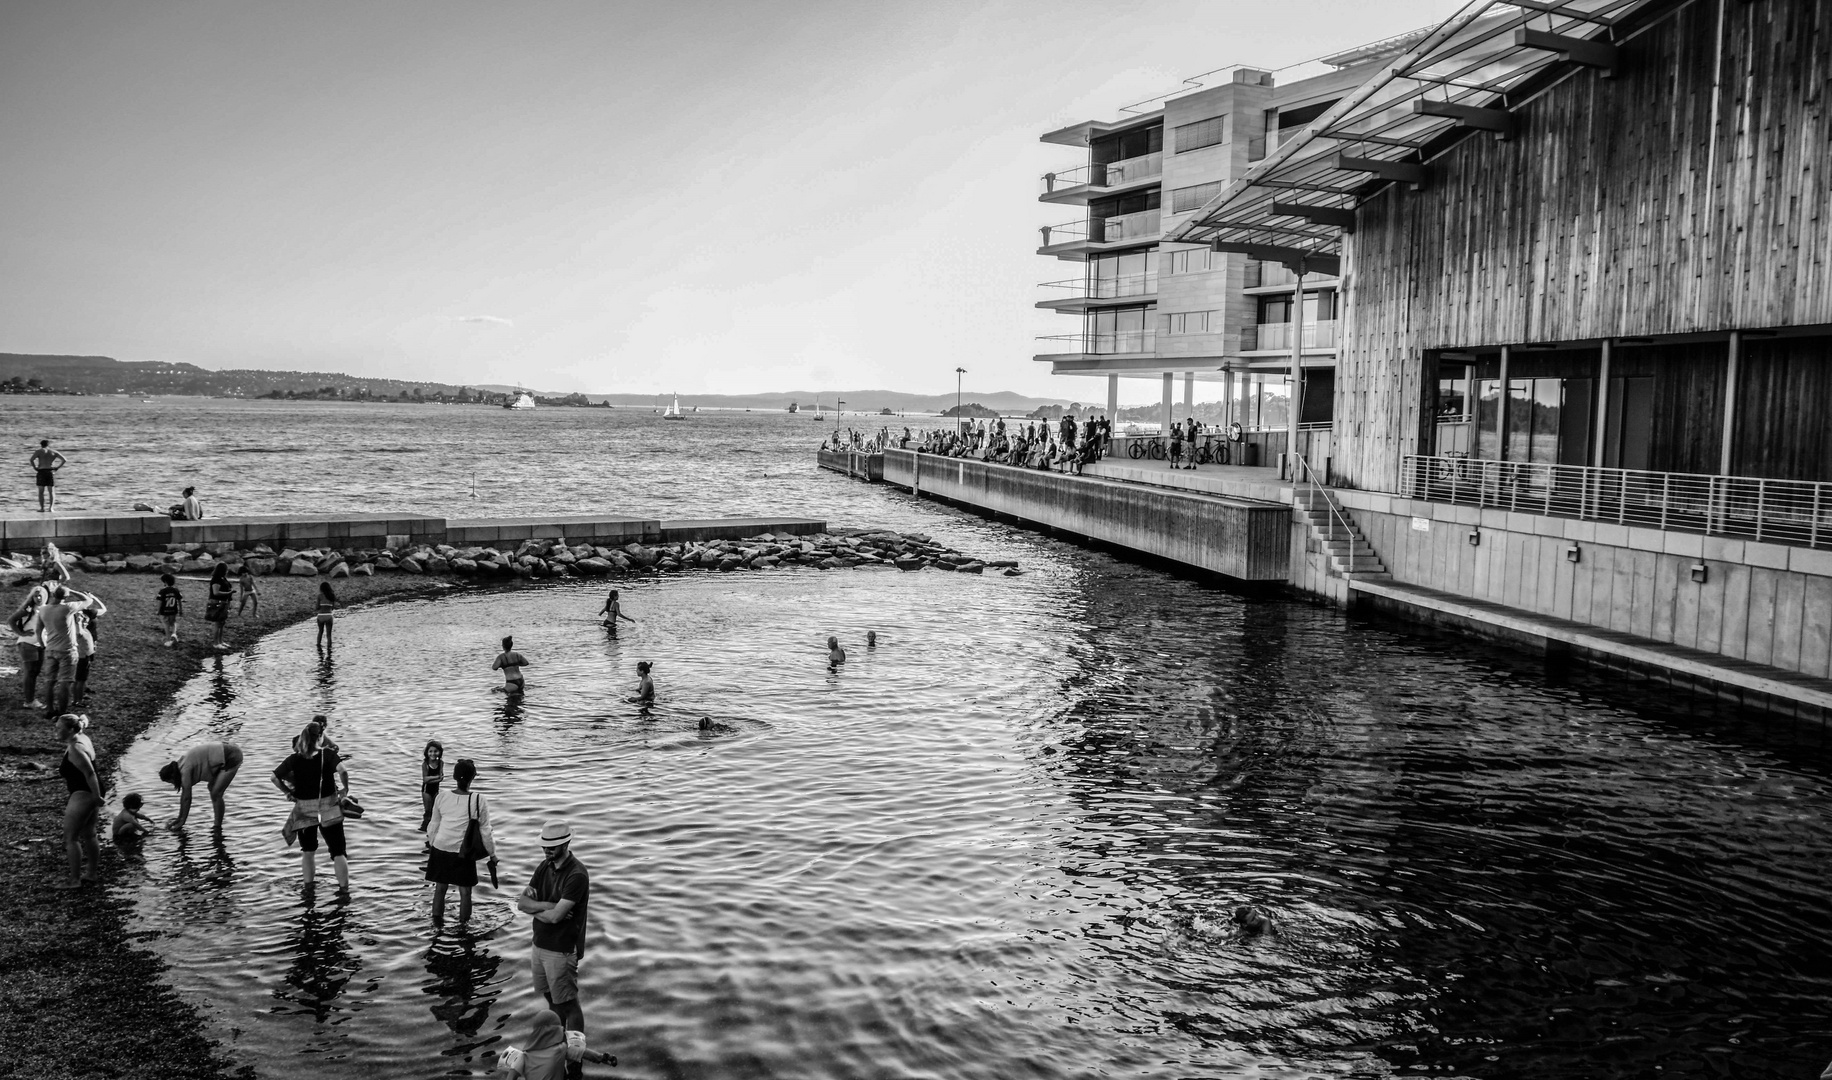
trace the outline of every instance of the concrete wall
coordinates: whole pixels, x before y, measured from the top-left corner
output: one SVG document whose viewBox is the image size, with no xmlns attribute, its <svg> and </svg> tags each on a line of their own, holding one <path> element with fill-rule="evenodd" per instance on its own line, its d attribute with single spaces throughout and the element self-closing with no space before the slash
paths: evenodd
<svg viewBox="0 0 1832 1080">
<path fill-rule="evenodd" d="M 1248 582 L 1284 582 L 1288 576 L 1290 508 L 1251 500 L 1203 495 L 892 449 L 885 452 L 885 481 L 984 511 L 994 512 Z"/>
<path fill-rule="evenodd" d="M 166 515 L 144 515 L 90 516 L 60 516 L 46 515 L 16 519 L 0 519 L 0 551 L 36 552 L 48 541 L 73 550 L 137 552 L 150 550 L 163 551 L 171 541 L 173 523 Z"/>
<path fill-rule="evenodd" d="M 846 450 L 838 451 L 822 450 L 817 452 L 817 461 L 820 467 L 851 476 L 876 482 L 883 480 L 883 454 L 869 454 Z"/>
<path fill-rule="evenodd" d="M 1832 676 L 1832 551 L 1827 551 L 1407 499 L 1364 492 L 1336 492 L 1395 580 L 1818 677 Z M 1300 579 L 1294 571 L 1294 586 L 1320 592 L 1313 578 Z M 1690 568 L 1705 565 L 1707 581 L 1693 582 Z M 1472 529 L 1480 532 L 1480 545 L 1468 543 Z M 1578 562 L 1566 555 L 1575 546 Z"/>
</svg>

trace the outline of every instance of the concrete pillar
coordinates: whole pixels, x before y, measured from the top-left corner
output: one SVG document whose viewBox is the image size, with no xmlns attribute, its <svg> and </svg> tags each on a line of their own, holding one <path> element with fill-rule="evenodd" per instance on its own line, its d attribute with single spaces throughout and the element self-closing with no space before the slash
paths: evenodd
<svg viewBox="0 0 1832 1080">
<path fill-rule="evenodd" d="M 1507 460 L 1508 407 L 1510 396 L 1509 386 L 1510 380 L 1510 346 L 1504 345 L 1500 349 L 1499 371 L 1500 393 L 1497 410 L 1497 460 Z"/>
<path fill-rule="evenodd" d="M 1117 424 L 1119 376 L 1111 373 L 1108 377 L 1107 410 L 1107 418 L 1110 423 Z"/>
<path fill-rule="evenodd" d="M 1296 270 L 1290 327 L 1291 341 L 1290 382 L 1287 453 L 1291 464 L 1287 475 L 1294 483 L 1301 480 L 1295 461 L 1299 446 L 1298 436 L 1302 401 L 1302 338 L 1305 268 L 1301 259 Z"/>
<path fill-rule="evenodd" d="M 1185 373 L 1183 403 L 1187 414 L 1193 412 L 1195 376 L 1194 372 Z"/>
<path fill-rule="evenodd" d="M 1174 373 L 1165 372 L 1162 379 L 1161 424 L 1161 434 L 1168 436 L 1173 419 L 1172 415 L 1174 388 Z"/>
<path fill-rule="evenodd" d="M 1722 421 L 1719 475 L 1727 476 L 1732 474 L 1736 411 L 1738 406 L 1738 398 L 1741 339 L 1740 331 L 1732 330 L 1729 336 L 1726 377 L 1724 396 L 1724 411 Z"/>
<path fill-rule="evenodd" d="M 1235 373 L 1231 368 L 1224 372 L 1223 386 L 1224 390 L 1223 399 L 1224 408 L 1223 423 L 1224 429 L 1236 419 L 1237 413 L 1235 407 Z"/>
<path fill-rule="evenodd" d="M 1593 424 L 1594 440 L 1592 458 L 1593 467 L 1605 466 L 1607 442 L 1612 435 L 1609 426 L 1609 392 L 1612 369 L 1612 342 L 1606 338 L 1601 342 L 1601 356 L 1598 374 L 1598 391 L 1596 397 L 1596 416 Z"/>
</svg>

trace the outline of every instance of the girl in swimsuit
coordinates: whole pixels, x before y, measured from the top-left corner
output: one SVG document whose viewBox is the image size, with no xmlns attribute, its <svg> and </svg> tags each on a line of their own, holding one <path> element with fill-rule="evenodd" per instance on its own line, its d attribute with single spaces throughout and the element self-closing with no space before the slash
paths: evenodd
<svg viewBox="0 0 1832 1080">
<path fill-rule="evenodd" d="M 68 864 L 68 876 L 65 882 L 57 886 L 60 890 L 72 890 L 99 882 L 99 849 L 96 837 L 97 814 L 102 802 L 102 789 L 93 764 L 93 750 L 81 731 L 86 721 L 72 714 L 64 714 L 56 721 L 55 736 L 65 744 L 65 753 L 60 763 L 60 774 L 66 782 L 68 795 L 64 816 L 64 843 Z"/>
<path fill-rule="evenodd" d="M 440 790 L 443 777 L 443 746 L 438 740 L 429 740 L 423 750 L 422 781 L 423 819 L 418 831 L 425 832 L 429 824 L 434 802 Z"/>
<path fill-rule="evenodd" d="M 637 693 L 630 701 L 642 705 L 645 709 L 653 704 L 656 694 L 654 685 L 650 675 L 652 668 L 651 662 L 644 661 L 637 663 L 637 672 L 639 676 L 639 685 Z"/>
<path fill-rule="evenodd" d="M 317 643 L 320 647 L 329 647 L 332 641 L 332 630 L 337 599 L 330 583 L 326 581 L 320 583 L 319 592 L 316 605 Z"/>
</svg>

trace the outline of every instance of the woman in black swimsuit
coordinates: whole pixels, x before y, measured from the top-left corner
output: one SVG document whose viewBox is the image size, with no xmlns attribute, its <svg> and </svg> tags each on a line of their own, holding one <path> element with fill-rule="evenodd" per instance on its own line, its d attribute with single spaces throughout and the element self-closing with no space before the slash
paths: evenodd
<svg viewBox="0 0 1832 1080">
<path fill-rule="evenodd" d="M 58 889 L 70 891 L 99 881 L 99 849 L 96 835 L 98 811 L 102 801 L 102 790 L 93 764 L 93 752 L 87 739 L 81 734 L 83 721 L 75 715 L 65 714 L 56 721 L 56 737 L 66 745 L 59 771 L 67 785 L 68 796 L 64 817 L 64 841 L 68 864 L 68 878 Z"/>
</svg>

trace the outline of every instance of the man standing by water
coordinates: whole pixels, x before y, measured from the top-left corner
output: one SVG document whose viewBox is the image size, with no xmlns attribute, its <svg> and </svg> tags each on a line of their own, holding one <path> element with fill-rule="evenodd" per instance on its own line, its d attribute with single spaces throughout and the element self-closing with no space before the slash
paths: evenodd
<svg viewBox="0 0 1832 1080">
<path fill-rule="evenodd" d="M 30 460 L 35 473 L 39 508 L 39 512 L 55 512 L 55 473 L 66 464 L 66 458 L 60 453 L 50 450 L 48 439 L 40 442 L 39 449 L 33 453 Z"/>
<path fill-rule="evenodd" d="M 584 1032 L 583 1011 L 578 1000 L 577 971 L 585 946 L 590 875 L 570 853 L 571 831 L 566 822 L 552 819 L 543 825 L 540 841 L 546 856 L 518 900 L 518 909 L 533 916 L 533 942 L 531 968 L 535 986 L 562 1021 L 564 1029 Z"/>
</svg>

